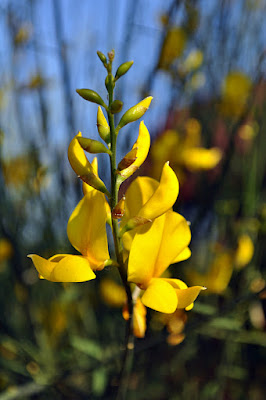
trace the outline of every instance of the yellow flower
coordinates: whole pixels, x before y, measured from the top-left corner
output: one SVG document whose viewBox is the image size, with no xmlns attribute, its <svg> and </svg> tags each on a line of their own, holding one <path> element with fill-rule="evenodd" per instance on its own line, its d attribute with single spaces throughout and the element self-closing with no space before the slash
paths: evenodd
<svg viewBox="0 0 266 400">
<path fill-rule="evenodd" d="M 251 239 L 248 234 L 242 234 L 238 239 L 238 246 L 235 255 L 235 261 L 236 269 L 239 269 L 238 270 L 243 268 L 250 263 L 254 253 L 254 245 Z"/>
<path fill-rule="evenodd" d="M 47 260 L 35 254 L 29 255 L 41 277 L 47 280 L 57 282 L 82 282 L 96 278 L 93 270 L 99 270 L 103 269 L 105 265 L 105 261 L 109 259 L 108 245 L 106 231 L 106 212 L 105 199 L 103 194 L 95 190 L 90 190 L 77 205 L 69 219 L 67 229 L 68 237 L 73 247 L 80 252 L 82 256 L 77 255 L 59 254 L 52 257 Z"/>
<path fill-rule="evenodd" d="M 91 164 L 88 160 L 83 149 L 77 139 L 83 137 L 80 131 L 71 141 L 68 150 L 68 158 L 71 166 L 74 171 L 81 180 L 86 183 L 92 187 L 104 193 L 108 196 L 110 195 L 105 186 L 103 182 L 95 173 Z"/>
<path fill-rule="evenodd" d="M 233 116 L 237 116 L 241 114 L 247 101 L 251 91 L 252 85 L 251 79 L 243 73 L 239 71 L 231 71 L 226 77 L 224 81 L 222 86 L 222 90 L 221 111 L 226 115 Z"/>
<path fill-rule="evenodd" d="M 185 31 L 180 27 L 173 27 L 168 31 L 163 44 L 158 65 L 159 68 L 163 69 L 167 69 L 172 63 L 176 59 L 181 56 L 184 50 L 186 43 L 187 39 Z"/>
<path fill-rule="evenodd" d="M 13 248 L 11 242 L 5 238 L 0 238 L 0 263 L 5 261 L 11 258 L 13 254 Z"/>
<path fill-rule="evenodd" d="M 158 311 L 166 313 L 172 313 L 178 308 L 191 308 L 200 291 L 205 288 L 200 286 L 196 286 L 188 288 L 186 284 L 178 279 L 169 279 L 160 277 L 168 267 L 171 264 L 188 258 L 190 254 L 187 247 L 191 238 L 190 230 L 186 220 L 180 215 L 170 210 L 154 220 L 151 226 L 143 226 L 138 229 L 133 238 L 129 254 L 128 265 L 128 281 L 134 283 L 140 287 L 144 292 L 141 299 L 144 305 Z"/>
<path fill-rule="evenodd" d="M 214 168 L 220 161 L 222 156 L 221 150 L 215 147 L 208 149 L 200 146 L 201 131 L 201 127 L 199 123 L 196 119 L 191 118 L 187 122 L 185 127 L 186 131 L 184 138 L 176 131 L 172 129 L 164 132 L 161 136 L 156 139 L 151 148 L 151 157 L 153 161 L 153 169 L 152 174 L 156 179 L 163 164 L 167 160 L 169 160 L 180 180 L 184 174 L 182 170 L 186 169 L 192 172 L 207 170 Z"/>
<path fill-rule="evenodd" d="M 190 271 L 188 277 L 191 283 L 196 282 L 200 284 L 204 284 L 208 289 L 208 293 L 212 293 L 221 294 L 227 287 L 229 283 L 232 276 L 233 268 L 233 259 L 232 254 L 228 251 L 222 251 L 217 254 L 214 259 L 207 273 L 203 274 L 199 273 L 195 271 Z"/>
<path fill-rule="evenodd" d="M 142 120 L 139 127 L 139 133 L 137 141 L 133 144 L 132 150 L 124 158 L 118 166 L 122 165 L 121 170 L 117 173 L 124 179 L 122 180 L 126 179 L 134 173 L 142 164 L 145 160 L 148 154 L 150 146 L 150 136 L 148 130 Z M 134 159 L 130 160 L 130 153 L 132 154 L 132 152 L 136 153 Z M 128 167 L 126 164 L 128 159 Z"/>
<path fill-rule="evenodd" d="M 152 221 L 170 209 L 176 201 L 179 191 L 179 182 L 174 172 L 167 162 L 165 164 L 162 171 L 160 182 L 148 177 L 139 177 L 135 179 L 126 193 L 126 201 L 124 217 L 121 222 L 121 236 L 126 232 L 139 226 L 148 223 Z"/>
<path fill-rule="evenodd" d="M 113 307 L 119 307 L 123 306 L 126 302 L 126 293 L 124 287 L 116 283 L 114 280 L 110 279 L 102 279 L 100 283 L 100 292 L 103 299 L 106 304 Z"/>
</svg>

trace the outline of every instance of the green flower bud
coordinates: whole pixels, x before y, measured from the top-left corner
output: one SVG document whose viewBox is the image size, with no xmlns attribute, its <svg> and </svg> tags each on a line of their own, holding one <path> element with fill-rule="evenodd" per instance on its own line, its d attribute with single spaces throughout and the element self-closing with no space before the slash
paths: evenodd
<svg viewBox="0 0 266 400">
<path fill-rule="evenodd" d="M 113 89 L 115 85 L 114 81 L 114 77 L 111 75 L 107 75 L 106 79 L 105 80 L 105 85 L 108 92 L 111 90 L 113 90 Z"/>
<path fill-rule="evenodd" d="M 97 50 L 97 54 L 99 58 L 105 67 L 106 67 L 107 62 L 107 58 L 106 57 L 102 52 L 98 51 Z"/>
<path fill-rule="evenodd" d="M 119 66 L 116 72 L 115 79 L 116 80 L 118 79 L 125 74 L 126 74 L 131 67 L 133 65 L 134 61 L 129 61 L 124 63 Z"/>
<path fill-rule="evenodd" d="M 86 100 L 100 105 L 106 108 L 107 107 L 103 100 L 98 93 L 92 90 L 88 89 L 77 89 L 76 91 L 80 96 Z"/>
<path fill-rule="evenodd" d="M 86 151 L 93 154 L 100 153 L 106 153 L 110 155 L 111 155 L 111 151 L 105 147 L 105 145 L 100 142 L 96 140 L 91 139 L 82 137 L 78 137 L 78 141 L 81 147 Z"/>
<path fill-rule="evenodd" d="M 136 105 L 132 107 L 128 110 L 125 113 L 122 117 L 116 129 L 117 131 L 129 123 L 133 122 L 137 120 L 143 116 L 148 109 L 150 104 L 153 97 L 149 96 Z"/>
<path fill-rule="evenodd" d="M 108 123 L 104 115 L 100 106 L 98 107 L 97 118 L 97 126 L 100 137 L 108 144 L 110 143 L 110 128 Z"/>
<path fill-rule="evenodd" d="M 111 113 L 114 114 L 115 114 L 121 111 L 123 106 L 123 102 L 119 100 L 114 100 L 111 105 L 110 108 Z"/>
</svg>

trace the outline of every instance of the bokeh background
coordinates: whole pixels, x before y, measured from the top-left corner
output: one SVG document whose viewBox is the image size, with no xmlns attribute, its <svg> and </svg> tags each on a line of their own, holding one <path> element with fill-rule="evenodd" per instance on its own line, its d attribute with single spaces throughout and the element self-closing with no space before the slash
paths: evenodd
<svg viewBox="0 0 266 400">
<path fill-rule="evenodd" d="M 115 50 L 115 68 L 125 61 L 134 60 L 134 66 L 117 83 L 116 98 L 124 101 L 124 111 L 148 95 L 155 97 L 144 119 L 152 138 L 152 146 L 148 160 L 139 172 L 159 179 L 162 164 L 169 160 L 180 181 L 180 193 L 175 209 L 192 222 L 191 259 L 171 267 L 172 276 L 183 279 L 189 284 L 203 284 L 209 289 L 198 298 L 192 311 L 165 316 L 148 310 L 146 337 L 137 339 L 133 366 L 129 381 L 128 399 L 211 400 L 265 399 L 265 333 L 266 162 L 265 118 L 266 80 L 265 72 L 266 4 L 264 0 L 97 0 L 0 0 L 0 277 L 0 400 L 21 399 L 113 399 L 116 391 L 124 334 L 124 321 L 121 313 L 124 297 L 116 271 L 111 268 L 99 273 L 96 280 L 87 283 L 63 285 L 40 280 L 27 255 L 32 252 L 48 257 L 56 253 L 73 253 L 66 234 L 67 219 L 82 195 L 81 185 L 67 162 L 68 143 L 79 130 L 87 137 L 97 138 L 96 118 L 97 106 L 84 101 L 75 92 L 76 87 L 94 89 L 105 99 L 105 71 L 95 52 Z M 138 122 L 120 131 L 118 159 L 129 151 L 138 134 Z M 100 177 L 108 184 L 108 159 L 99 156 Z"/>
</svg>

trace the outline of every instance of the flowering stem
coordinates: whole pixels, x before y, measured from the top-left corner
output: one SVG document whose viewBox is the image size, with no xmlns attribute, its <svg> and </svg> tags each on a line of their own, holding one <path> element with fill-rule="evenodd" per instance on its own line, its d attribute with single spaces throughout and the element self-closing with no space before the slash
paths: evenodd
<svg viewBox="0 0 266 400">
<path fill-rule="evenodd" d="M 123 356 L 118 388 L 117 399 L 121 399 L 125 398 L 127 389 L 127 378 L 130 372 L 129 363 L 130 355 L 134 347 L 134 338 L 132 330 L 133 303 L 131 290 L 127 278 L 127 270 L 123 260 L 123 250 L 119 230 L 118 220 L 112 217 L 112 230 L 117 261 L 119 265 L 118 270 L 127 295 L 127 303 L 129 316 L 126 327 L 125 350 Z M 111 113 L 110 108 L 113 101 L 113 94 L 114 88 L 112 72 L 112 62 L 110 59 L 107 79 L 109 83 L 107 86 L 109 101 L 107 112 L 110 129 L 111 149 L 110 159 L 111 175 L 111 198 L 110 200 L 111 212 L 118 202 L 118 198 L 119 184 L 117 178 L 118 176 L 116 172 L 117 168 L 116 163 L 116 145 L 117 135 L 114 123 L 114 115 Z"/>
</svg>

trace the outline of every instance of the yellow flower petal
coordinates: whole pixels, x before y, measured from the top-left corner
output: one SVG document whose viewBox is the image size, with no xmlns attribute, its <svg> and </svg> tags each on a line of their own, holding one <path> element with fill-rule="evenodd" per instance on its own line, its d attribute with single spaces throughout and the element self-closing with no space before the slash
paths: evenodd
<svg viewBox="0 0 266 400">
<path fill-rule="evenodd" d="M 68 237 L 71 243 L 82 255 L 87 257 L 94 269 L 100 269 L 106 259 L 109 259 L 108 245 L 106 231 L 106 208 L 104 195 L 97 191 L 91 191 L 85 195 L 75 208 L 68 222 L 67 231 Z"/>
<path fill-rule="evenodd" d="M 239 237 L 238 241 L 238 245 L 235 256 L 235 264 L 237 269 L 241 269 L 243 268 L 250 263 L 254 253 L 254 245 L 251 239 L 247 234 L 244 234 Z"/>
<path fill-rule="evenodd" d="M 177 308 L 179 308 L 180 309 L 189 307 L 195 300 L 199 294 L 201 290 L 205 290 L 206 288 L 202 286 L 193 286 L 186 289 L 176 289 L 176 292 L 178 300 L 178 304 Z"/>
<path fill-rule="evenodd" d="M 139 128 L 139 133 L 137 141 L 134 144 L 132 149 L 137 149 L 136 158 L 136 160 L 128 167 L 119 172 L 119 176 L 120 175 L 125 179 L 132 175 L 142 164 L 145 160 L 148 154 L 150 145 L 150 136 L 148 130 L 145 125 L 143 121 L 141 121 Z"/>
<path fill-rule="evenodd" d="M 51 274 L 55 266 L 55 263 L 45 259 L 36 254 L 32 254 L 27 256 L 32 260 L 34 265 L 38 272 L 44 280 L 45 279 L 50 280 Z"/>
<path fill-rule="evenodd" d="M 185 260 L 189 258 L 190 258 L 191 254 L 191 251 L 188 247 L 184 249 L 172 262 L 172 264 L 180 262 Z"/>
<path fill-rule="evenodd" d="M 160 246 L 164 227 L 165 214 L 155 220 L 150 227 L 144 226 L 140 227 L 134 237 L 131 247 L 129 255 L 128 268 L 128 281 L 140 284 L 145 287 L 148 283 L 154 276 L 154 269 Z"/>
<path fill-rule="evenodd" d="M 149 200 L 146 202 L 137 215 L 139 217 L 146 218 L 152 220 L 158 217 L 167 211 L 172 207 L 176 200 L 179 192 L 179 185 L 178 180 L 174 172 L 167 162 L 165 164 L 162 173 L 159 186 Z"/>
<path fill-rule="evenodd" d="M 221 151 L 217 148 L 206 149 L 204 148 L 190 148 L 184 149 L 182 155 L 183 163 L 187 169 L 193 171 L 208 170 L 213 168 L 220 162 L 222 155 Z"/>
<path fill-rule="evenodd" d="M 160 182 L 148 177 L 137 177 L 130 185 L 126 192 L 125 211 L 124 215 L 121 221 L 121 228 L 123 228 L 128 221 L 133 217 L 137 215 L 139 211 L 142 207 L 149 199 L 153 194 L 157 188 Z M 126 232 L 123 236 L 123 244 L 125 249 L 129 250 L 131 246 L 132 241 L 135 234 L 139 228 Z"/>
<path fill-rule="evenodd" d="M 177 213 L 172 211 L 168 211 L 165 215 L 164 229 L 161 238 L 161 243 L 160 247 L 154 268 L 154 277 L 159 277 L 168 267 L 177 258 L 188 245 L 191 239 L 191 234 L 190 229 L 187 222 L 184 217 Z"/>
<path fill-rule="evenodd" d="M 84 151 L 80 145 L 78 141 L 78 137 L 82 137 L 82 135 L 80 131 L 71 141 L 69 145 L 68 152 L 68 158 L 71 166 L 75 173 L 79 176 L 85 175 L 89 172 L 87 171 L 92 171 L 92 167 L 86 156 Z"/>
<path fill-rule="evenodd" d="M 108 196 L 110 195 L 105 186 L 102 180 L 96 175 L 92 166 L 86 157 L 85 153 L 79 143 L 78 138 L 83 137 L 80 131 L 71 141 L 68 150 L 68 158 L 71 166 L 75 173 L 85 182 L 94 188 L 104 193 Z"/>
<path fill-rule="evenodd" d="M 81 282 L 90 280 L 95 278 L 95 274 L 90 267 L 89 261 L 85 257 L 79 256 L 58 254 L 51 258 L 54 260 L 59 260 L 57 261 L 53 261 L 47 260 L 37 255 L 33 254 L 28 256 L 33 262 L 35 267 L 43 279 L 55 282 Z"/>
<path fill-rule="evenodd" d="M 144 305 L 157 311 L 165 313 L 172 313 L 176 310 L 177 306 L 177 297 L 176 292 L 170 284 L 164 280 L 159 278 L 153 278 L 150 282 L 141 299 Z"/>
</svg>

